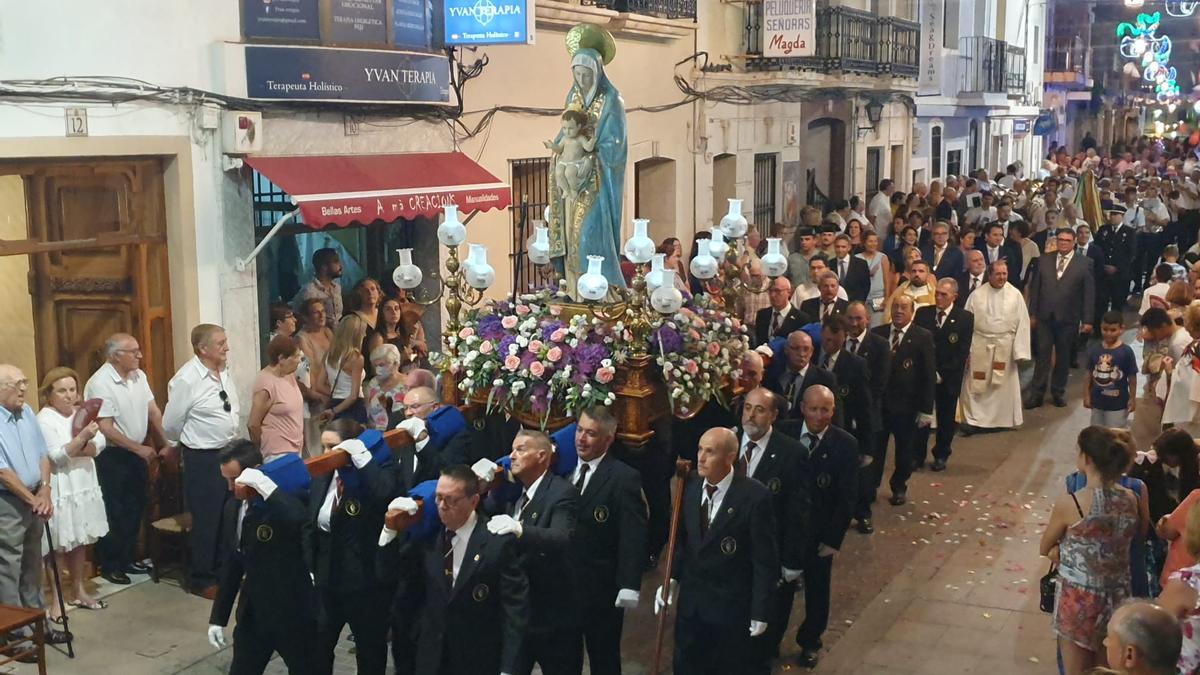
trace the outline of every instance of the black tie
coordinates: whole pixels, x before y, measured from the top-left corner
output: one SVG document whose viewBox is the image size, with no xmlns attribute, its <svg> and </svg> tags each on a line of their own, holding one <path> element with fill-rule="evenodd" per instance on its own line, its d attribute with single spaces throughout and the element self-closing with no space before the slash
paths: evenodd
<svg viewBox="0 0 1200 675">
<path fill-rule="evenodd" d="M 713 498 L 719 486 L 708 484 L 706 481 L 705 488 L 707 497 L 702 505 L 701 524 L 701 532 L 702 536 L 707 533 L 710 524 L 711 526 Z"/>
<path fill-rule="evenodd" d="M 586 477 L 590 468 L 590 464 L 583 463 L 580 468 L 580 473 L 575 485 L 580 494 L 583 492 L 586 480 Z"/>
<path fill-rule="evenodd" d="M 453 541 L 455 537 L 455 532 L 445 529 L 443 537 L 443 549 L 444 553 L 443 558 L 444 569 L 447 585 L 452 587 L 454 582 L 453 555 Z"/>
<path fill-rule="evenodd" d="M 969 292 L 973 292 L 977 288 L 978 282 L 978 277 L 972 277 L 969 289 Z"/>
<path fill-rule="evenodd" d="M 945 310 L 939 310 L 937 317 L 937 324 L 939 329 L 942 327 L 946 317 L 946 313 Z"/>
<path fill-rule="evenodd" d="M 803 437 L 807 442 L 807 449 L 810 456 L 819 442 L 818 436 L 814 433 L 810 432 L 806 432 Z"/>
<path fill-rule="evenodd" d="M 851 352 L 857 354 L 859 346 L 859 338 L 850 338 Z"/>
<path fill-rule="evenodd" d="M 891 341 L 891 350 L 893 354 L 897 351 L 903 336 L 903 333 L 897 328 L 893 327 Z"/>
<path fill-rule="evenodd" d="M 769 337 L 774 337 L 778 331 L 781 325 L 782 315 L 778 310 L 774 311 L 769 334 Z"/>
<path fill-rule="evenodd" d="M 516 512 L 515 519 L 520 520 L 526 507 L 529 502 L 528 493 L 524 491 L 523 492 L 516 505 Z"/>
<path fill-rule="evenodd" d="M 747 477 L 750 473 L 750 469 L 749 467 L 751 460 L 753 451 L 756 449 L 756 444 L 751 440 L 747 445 L 747 446 L 740 460 L 744 473 Z"/>
<path fill-rule="evenodd" d="M 829 370 L 831 365 L 832 355 L 827 353 L 823 357 L 822 369 Z"/>
</svg>

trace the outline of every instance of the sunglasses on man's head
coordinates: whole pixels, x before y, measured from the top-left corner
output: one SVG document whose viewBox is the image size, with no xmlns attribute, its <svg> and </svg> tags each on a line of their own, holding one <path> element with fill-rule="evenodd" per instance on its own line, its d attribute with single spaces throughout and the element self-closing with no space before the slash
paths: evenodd
<svg viewBox="0 0 1200 675">
<path fill-rule="evenodd" d="M 223 390 L 219 391 L 219 396 L 223 403 L 223 408 L 226 413 L 231 412 L 232 409 L 227 392 Z"/>
</svg>

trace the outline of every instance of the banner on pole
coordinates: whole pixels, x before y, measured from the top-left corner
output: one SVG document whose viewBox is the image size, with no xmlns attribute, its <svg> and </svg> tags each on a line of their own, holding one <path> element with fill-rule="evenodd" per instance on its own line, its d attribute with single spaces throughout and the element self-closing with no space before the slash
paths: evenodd
<svg viewBox="0 0 1200 675">
<path fill-rule="evenodd" d="M 920 69 L 918 80 L 918 96 L 936 96 L 942 94 L 941 79 L 941 63 L 942 45 L 944 38 L 945 0 L 922 0 L 921 5 L 920 24 L 921 28 Z"/>
</svg>

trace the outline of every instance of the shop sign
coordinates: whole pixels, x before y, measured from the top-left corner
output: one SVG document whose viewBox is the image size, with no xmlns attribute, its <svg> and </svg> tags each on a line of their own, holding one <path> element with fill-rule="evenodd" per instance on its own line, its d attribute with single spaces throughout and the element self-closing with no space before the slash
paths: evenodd
<svg viewBox="0 0 1200 675">
<path fill-rule="evenodd" d="M 918 96 L 936 96 L 942 93 L 940 68 L 942 47 L 944 36 L 944 14 L 945 0 L 922 0 L 920 19 L 920 68 L 918 78 Z"/>
<path fill-rule="evenodd" d="M 387 6 L 384 0 L 331 0 L 329 32 L 327 42 L 342 44 L 375 44 L 382 45 L 387 43 Z"/>
<path fill-rule="evenodd" d="M 430 49 L 431 37 L 428 8 L 428 0 L 393 0 L 393 16 L 394 44 L 400 47 L 408 47 L 424 49 Z"/>
<path fill-rule="evenodd" d="M 250 45 L 245 47 L 245 55 L 248 97 L 255 99 L 389 103 L 446 103 L 449 99 L 449 61 L 445 55 L 375 50 Z"/>
<path fill-rule="evenodd" d="M 243 33 L 248 38 L 292 39 L 299 40 L 320 40 L 320 25 L 318 9 L 318 0 L 244 0 L 242 4 L 243 12 Z"/>
<path fill-rule="evenodd" d="M 528 44 L 534 43 L 534 0 L 444 0 L 445 45 Z"/>
<path fill-rule="evenodd" d="M 815 54 L 816 9 L 814 0 L 763 0 L 762 52 L 765 57 L 787 57 L 810 56 Z"/>
</svg>

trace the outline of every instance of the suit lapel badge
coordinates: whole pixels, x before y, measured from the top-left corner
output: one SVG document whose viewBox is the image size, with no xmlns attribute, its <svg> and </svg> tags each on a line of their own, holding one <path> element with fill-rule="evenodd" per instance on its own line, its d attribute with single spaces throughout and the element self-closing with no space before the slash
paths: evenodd
<svg viewBox="0 0 1200 675">
<path fill-rule="evenodd" d="M 269 542 L 273 537 L 273 530 L 270 525 L 262 524 L 257 527 L 256 532 L 256 538 L 261 542 Z"/>
<path fill-rule="evenodd" d="M 480 560 L 481 559 L 479 554 L 475 554 L 474 558 L 473 556 L 473 561 L 475 562 L 479 562 Z"/>
<path fill-rule="evenodd" d="M 825 472 L 822 472 L 817 476 L 816 483 L 817 486 L 822 489 L 827 489 L 831 486 L 832 482 L 832 478 L 830 474 Z"/>
<path fill-rule="evenodd" d="M 901 365 L 903 370 L 910 370 L 913 366 L 913 360 L 910 358 L 904 359 Z"/>
<path fill-rule="evenodd" d="M 781 488 L 781 482 L 779 477 L 773 477 L 767 481 L 767 486 L 772 493 L 778 493 Z"/>
<path fill-rule="evenodd" d="M 598 505 L 593 512 L 593 517 L 597 523 L 605 523 L 609 517 L 609 511 L 607 507 L 603 505 Z"/>
<path fill-rule="evenodd" d="M 349 516 L 353 517 L 359 515 L 361 508 L 359 502 L 353 498 L 347 501 L 345 508 L 345 513 Z"/>
<path fill-rule="evenodd" d="M 483 603 L 488 597 L 490 593 L 490 590 L 487 584 L 481 583 L 472 588 L 472 598 L 477 602 Z"/>
<path fill-rule="evenodd" d="M 720 543 L 720 549 L 722 553 L 728 556 L 732 556 L 737 550 L 737 542 L 735 538 L 731 536 L 727 536 L 722 539 Z"/>
<path fill-rule="evenodd" d="M 532 521 L 536 521 L 538 517 L 538 516 L 537 512 L 533 512 L 530 516 L 530 520 Z M 522 519 L 522 522 L 524 522 L 524 519 Z"/>
<path fill-rule="evenodd" d="M 958 342 L 959 338 L 958 334 L 953 332 L 949 334 L 948 339 L 949 343 L 954 344 Z"/>
</svg>

